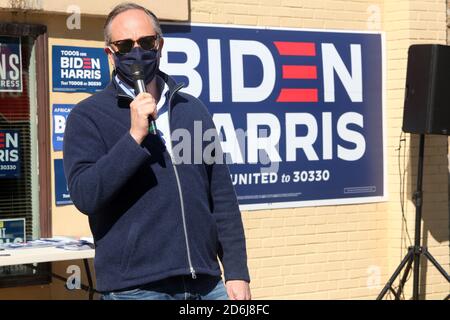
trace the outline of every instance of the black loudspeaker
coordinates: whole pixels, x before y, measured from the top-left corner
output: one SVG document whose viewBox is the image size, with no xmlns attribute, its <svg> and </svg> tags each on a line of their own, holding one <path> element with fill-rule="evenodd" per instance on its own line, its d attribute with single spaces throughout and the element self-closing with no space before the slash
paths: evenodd
<svg viewBox="0 0 450 320">
<path fill-rule="evenodd" d="M 430 45 L 411 45 L 408 52 L 408 58 L 407 73 L 403 121 L 403 132 L 422 134 L 439 134 L 446 135 L 450 134 L 450 46 L 432 44 Z"/>
</svg>

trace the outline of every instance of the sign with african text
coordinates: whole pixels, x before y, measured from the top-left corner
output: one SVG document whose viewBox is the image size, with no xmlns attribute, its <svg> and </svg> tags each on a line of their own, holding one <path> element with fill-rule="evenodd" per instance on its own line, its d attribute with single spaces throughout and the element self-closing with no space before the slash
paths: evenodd
<svg viewBox="0 0 450 320">
<path fill-rule="evenodd" d="M 53 147 L 54 151 L 63 151 L 63 143 L 65 127 L 67 118 L 71 110 L 73 109 L 74 105 L 70 104 L 54 104 L 52 112 L 53 122 L 53 129 L 52 133 Z"/>
</svg>

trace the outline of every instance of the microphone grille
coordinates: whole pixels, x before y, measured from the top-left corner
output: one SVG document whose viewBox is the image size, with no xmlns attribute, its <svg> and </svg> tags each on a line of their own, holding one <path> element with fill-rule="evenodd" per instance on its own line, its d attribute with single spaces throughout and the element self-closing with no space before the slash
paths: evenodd
<svg viewBox="0 0 450 320">
<path fill-rule="evenodd" d="M 134 81 L 135 80 L 144 80 L 144 76 L 143 67 L 141 63 L 136 62 L 131 65 L 131 73 Z"/>
</svg>

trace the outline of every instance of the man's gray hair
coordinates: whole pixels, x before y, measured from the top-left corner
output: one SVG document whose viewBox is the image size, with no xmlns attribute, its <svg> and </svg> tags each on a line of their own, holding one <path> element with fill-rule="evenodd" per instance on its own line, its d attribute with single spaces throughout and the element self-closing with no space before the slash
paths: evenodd
<svg viewBox="0 0 450 320">
<path fill-rule="evenodd" d="M 105 22 L 104 27 L 104 38 L 106 46 L 109 46 L 111 42 L 111 32 L 110 28 L 112 20 L 119 14 L 129 10 L 142 10 L 150 17 L 154 30 L 156 34 L 162 36 L 162 32 L 159 21 L 155 14 L 149 10 L 135 3 L 128 2 L 126 3 L 122 3 L 113 8 L 109 14 Z"/>
</svg>

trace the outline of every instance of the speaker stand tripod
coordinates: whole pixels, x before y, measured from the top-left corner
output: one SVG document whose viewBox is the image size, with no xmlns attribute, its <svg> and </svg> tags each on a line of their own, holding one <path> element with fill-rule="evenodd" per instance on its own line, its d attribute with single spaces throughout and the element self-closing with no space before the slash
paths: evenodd
<svg viewBox="0 0 450 320">
<path fill-rule="evenodd" d="M 450 283 L 450 276 L 429 252 L 427 248 L 421 246 L 421 225 L 422 213 L 423 193 L 422 188 L 423 170 L 425 135 L 421 133 L 420 138 L 417 183 L 417 188 L 414 194 L 413 198 L 416 210 L 415 225 L 415 241 L 414 246 L 410 246 L 407 253 L 391 277 L 376 299 L 381 301 L 389 289 L 394 295 L 396 300 L 400 299 L 402 293 L 413 264 L 413 293 L 412 300 L 419 300 L 419 282 L 420 260 L 421 256 L 423 256 L 430 261 L 445 278 Z M 404 267 L 405 269 L 404 273 L 402 277 L 397 292 L 392 287 L 393 283 L 400 274 Z M 445 298 L 449 299 L 450 295 Z"/>
</svg>

